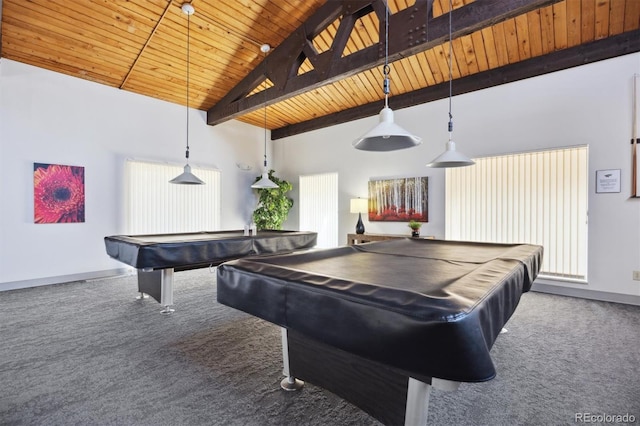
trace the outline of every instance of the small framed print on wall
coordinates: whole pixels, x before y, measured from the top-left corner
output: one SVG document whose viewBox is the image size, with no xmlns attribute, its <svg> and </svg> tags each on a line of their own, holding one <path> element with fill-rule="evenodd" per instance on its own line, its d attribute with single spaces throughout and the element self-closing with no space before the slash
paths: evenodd
<svg viewBox="0 0 640 426">
<path fill-rule="evenodd" d="M 596 170 L 596 193 L 617 193 L 621 192 L 620 185 L 620 181 L 621 169 L 610 169 L 606 170 Z"/>
</svg>

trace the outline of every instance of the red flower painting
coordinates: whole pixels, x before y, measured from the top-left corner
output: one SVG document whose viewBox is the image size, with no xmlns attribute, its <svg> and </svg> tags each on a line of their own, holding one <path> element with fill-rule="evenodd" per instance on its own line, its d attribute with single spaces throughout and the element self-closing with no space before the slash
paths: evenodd
<svg viewBox="0 0 640 426">
<path fill-rule="evenodd" d="M 70 166 L 51 164 L 34 163 L 34 223 L 64 223 L 85 222 L 84 172 L 84 167 Z"/>
</svg>

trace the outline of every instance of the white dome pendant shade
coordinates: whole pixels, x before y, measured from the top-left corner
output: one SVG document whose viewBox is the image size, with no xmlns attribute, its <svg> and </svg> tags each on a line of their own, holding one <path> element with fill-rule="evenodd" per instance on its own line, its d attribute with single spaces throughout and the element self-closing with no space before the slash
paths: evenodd
<svg viewBox="0 0 640 426">
<path fill-rule="evenodd" d="M 183 184 L 200 185 L 206 183 L 200 179 L 191 172 L 191 168 L 189 164 L 184 165 L 184 172 L 168 182 L 175 184 Z"/>
<path fill-rule="evenodd" d="M 390 68 L 388 62 L 388 42 L 389 8 L 385 1 L 385 63 L 383 69 L 383 90 L 385 98 L 384 108 L 380 112 L 380 121 L 378 125 L 352 143 L 353 147 L 357 149 L 367 151 L 382 152 L 398 150 L 414 147 L 420 145 L 421 141 L 420 137 L 412 135 L 407 131 L 394 123 L 394 114 L 388 105 L 388 99 L 390 83 L 389 76 Z"/>
<path fill-rule="evenodd" d="M 386 105 L 380 112 L 380 123 L 371 130 L 352 143 L 356 149 L 368 151 L 373 151 L 380 152 L 397 150 L 415 147 L 421 143 L 421 138 L 413 135 L 401 127 L 394 123 L 394 112 Z"/>
<path fill-rule="evenodd" d="M 268 171 L 265 169 L 262 174 L 261 179 L 256 182 L 252 185 L 251 184 L 251 188 L 258 189 L 272 189 L 279 188 L 279 186 L 268 178 Z"/>
<path fill-rule="evenodd" d="M 449 140 L 446 145 L 446 151 L 439 156 L 434 159 L 431 163 L 427 164 L 427 167 L 438 168 L 446 168 L 470 166 L 476 163 L 468 157 L 461 153 L 456 151 L 455 142 Z"/>
</svg>

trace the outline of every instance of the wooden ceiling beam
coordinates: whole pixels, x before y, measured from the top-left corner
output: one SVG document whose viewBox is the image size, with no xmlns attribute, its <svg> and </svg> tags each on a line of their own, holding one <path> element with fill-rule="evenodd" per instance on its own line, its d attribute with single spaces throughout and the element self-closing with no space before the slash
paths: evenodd
<svg viewBox="0 0 640 426">
<path fill-rule="evenodd" d="M 458 95 L 574 67 L 633 53 L 640 51 L 640 30 L 633 30 L 628 32 L 529 59 L 519 62 L 454 80 L 452 87 L 453 95 Z M 383 106 L 383 101 L 377 101 L 371 103 L 303 122 L 286 126 L 272 130 L 270 137 L 274 140 L 334 125 L 377 115 Z M 437 85 L 391 97 L 388 102 L 395 110 L 447 98 L 449 94 L 449 86 L 448 81 Z M 443 124 L 447 119 L 443 118 Z"/>
<path fill-rule="evenodd" d="M 266 102 L 270 104 L 281 101 L 381 65 L 385 62 L 385 40 L 381 37 L 379 42 L 343 58 L 341 46 L 348 38 L 338 29 L 341 38 L 327 51 L 318 53 L 309 48 L 309 42 L 324 29 L 338 18 L 343 17 L 341 24 L 350 25 L 354 19 L 344 19 L 351 16 L 359 17 L 366 13 L 376 13 L 382 27 L 386 18 L 380 11 L 385 11 L 385 0 L 344 0 L 327 2 L 313 15 L 276 48 L 272 52 L 264 64 L 260 64 L 214 106 L 207 111 L 207 124 L 212 125 L 221 123 L 259 109 Z M 390 62 L 427 50 L 449 39 L 449 14 L 430 19 L 432 0 L 417 0 L 413 6 L 389 16 L 389 27 L 390 33 L 388 49 Z M 556 0 L 484 0 L 471 3 L 452 12 L 452 37 L 457 38 L 505 20 L 560 1 Z M 259 96 L 247 96 L 266 76 L 275 84 Z M 308 58 L 312 64 L 320 64 L 321 68 L 298 75 L 297 70 L 303 56 Z"/>
</svg>

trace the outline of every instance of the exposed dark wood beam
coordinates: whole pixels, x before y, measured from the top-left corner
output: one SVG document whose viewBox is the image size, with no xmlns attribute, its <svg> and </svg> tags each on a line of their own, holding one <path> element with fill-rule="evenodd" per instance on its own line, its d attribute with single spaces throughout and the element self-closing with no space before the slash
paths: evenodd
<svg viewBox="0 0 640 426">
<path fill-rule="evenodd" d="M 321 53 L 315 52 L 310 42 L 319 33 L 339 17 L 343 17 L 341 25 L 352 25 L 354 20 L 347 17 L 359 17 L 365 13 L 376 13 L 382 26 L 385 21 L 384 0 L 347 0 L 341 1 L 329 1 L 286 39 L 270 54 L 266 63 L 260 65 L 250 73 L 222 99 L 207 112 L 207 124 L 215 125 L 261 108 L 265 102 L 275 103 L 376 67 L 384 63 L 384 37 L 380 42 L 345 57 L 340 57 L 347 39 L 345 30 L 338 29 L 339 37 L 329 50 Z M 389 16 L 390 35 L 388 48 L 390 62 L 427 50 L 446 41 L 449 35 L 449 18 L 447 14 L 431 19 L 431 0 L 417 0 L 413 6 Z M 556 0 L 481 0 L 452 11 L 452 38 L 460 37 L 505 20 L 560 1 Z M 266 76 L 275 84 L 259 95 L 248 96 Z M 304 56 L 317 68 L 300 75 L 296 74 Z"/>
<path fill-rule="evenodd" d="M 548 54 L 454 80 L 452 86 L 454 95 L 462 94 L 545 74 L 640 51 L 640 30 L 636 30 Z M 377 115 L 383 106 L 382 100 L 304 122 L 291 125 L 272 130 L 270 137 L 274 140 L 334 125 L 372 116 Z M 449 83 L 444 83 L 389 98 L 389 106 L 395 110 L 446 98 L 449 94 Z"/>
</svg>

